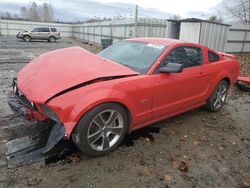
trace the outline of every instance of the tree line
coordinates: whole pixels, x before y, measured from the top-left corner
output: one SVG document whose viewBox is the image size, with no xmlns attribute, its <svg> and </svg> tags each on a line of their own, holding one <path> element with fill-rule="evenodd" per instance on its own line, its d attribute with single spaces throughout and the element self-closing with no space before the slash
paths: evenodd
<svg viewBox="0 0 250 188">
<path fill-rule="evenodd" d="M 224 0 L 220 7 L 218 8 L 221 10 L 216 12 L 220 12 L 211 16 L 207 18 L 207 20 L 220 23 L 224 21 L 225 17 L 227 21 L 227 19 L 234 20 L 234 22 L 239 22 L 246 25 L 250 25 L 250 0 Z M 27 7 L 21 7 L 20 9 L 20 13 L 18 14 L 12 14 L 8 12 L 0 12 L 0 18 L 5 19 L 21 20 L 36 21 L 47 22 L 51 22 L 55 21 L 54 13 L 54 10 L 51 4 L 45 3 L 41 5 L 37 5 L 35 2 L 31 2 Z M 108 20 L 116 19 L 114 18 L 106 18 L 94 17 L 82 21 L 78 20 L 75 20 L 75 22 L 83 23 L 90 22 Z M 177 20 L 182 18 L 178 15 L 174 15 L 169 19 L 172 19 Z"/>
<path fill-rule="evenodd" d="M 8 12 L 0 12 L 0 15 L 2 19 L 7 19 L 20 20 L 24 20 L 42 22 L 51 22 L 55 21 L 54 16 L 54 10 L 51 4 L 47 3 L 43 3 L 42 5 L 38 5 L 34 2 L 32 2 L 26 7 L 22 7 L 21 6 L 19 15 L 17 14 L 12 14 L 7 11 Z"/>
</svg>

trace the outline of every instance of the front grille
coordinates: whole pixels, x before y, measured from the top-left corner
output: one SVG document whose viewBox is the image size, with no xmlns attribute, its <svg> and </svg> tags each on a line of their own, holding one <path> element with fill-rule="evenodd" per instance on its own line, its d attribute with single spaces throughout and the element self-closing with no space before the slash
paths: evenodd
<svg viewBox="0 0 250 188">
<path fill-rule="evenodd" d="M 16 79 L 13 79 L 13 90 L 20 103 L 21 103 L 27 107 L 33 110 L 37 110 L 35 105 L 32 105 L 32 104 L 25 96 L 18 88 L 16 83 Z M 16 86 L 16 90 L 15 88 Z"/>
</svg>

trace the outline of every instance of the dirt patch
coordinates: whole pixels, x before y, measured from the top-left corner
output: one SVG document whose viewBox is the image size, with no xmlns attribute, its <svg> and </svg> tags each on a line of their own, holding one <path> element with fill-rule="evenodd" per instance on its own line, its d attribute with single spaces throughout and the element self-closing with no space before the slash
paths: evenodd
<svg viewBox="0 0 250 188">
<path fill-rule="evenodd" d="M 237 54 L 238 60 L 240 62 L 241 68 L 241 75 L 248 76 L 250 76 L 250 53 L 243 53 L 241 54 Z"/>
<path fill-rule="evenodd" d="M 3 146 L 7 139 L 25 134 L 20 132 L 28 123 L 17 117 L 12 113 L 7 105 L 6 95 L 10 90 L 11 78 L 26 64 L 17 62 L 18 56 L 16 56 L 16 63 L 0 63 L 0 167 L 0 187 L 116 187 L 245 187 L 250 184 L 250 128 L 249 123 L 250 97 L 249 93 L 240 92 L 236 87 L 232 88 L 229 95 L 227 104 L 219 113 L 211 113 L 201 108 L 192 111 L 168 120 L 157 123 L 151 126 L 128 135 L 122 145 L 114 152 L 108 155 L 97 158 L 90 158 L 83 155 L 76 151 L 72 151 L 67 155 L 59 159 L 52 161 L 42 162 L 14 169 L 7 169 L 3 160 Z M 99 48 L 81 43 L 70 39 L 53 44 L 43 42 L 41 43 L 28 44 L 21 42 L 17 42 L 13 39 L 7 44 L 0 44 L 11 51 L 17 48 L 21 49 L 22 45 L 31 45 L 31 47 L 26 49 L 24 53 L 28 52 L 36 56 L 48 50 L 71 46 L 80 45 L 85 48 L 94 52 L 98 51 Z M 250 75 L 249 65 L 242 61 L 249 62 L 244 57 L 240 57 L 242 73 Z M 0 48 L 0 58 L 1 54 L 3 48 Z"/>
</svg>

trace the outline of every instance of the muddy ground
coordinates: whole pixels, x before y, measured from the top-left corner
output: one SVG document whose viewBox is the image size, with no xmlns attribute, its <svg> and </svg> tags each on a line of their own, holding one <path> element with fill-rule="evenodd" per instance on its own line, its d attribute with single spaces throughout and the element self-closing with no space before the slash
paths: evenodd
<svg viewBox="0 0 250 188">
<path fill-rule="evenodd" d="M 24 121 L 12 113 L 7 104 L 6 94 L 11 90 L 11 80 L 27 61 L 46 51 L 71 46 L 79 45 L 93 52 L 97 52 L 100 48 L 69 39 L 64 39 L 54 44 L 43 42 L 35 42 L 25 43 L 12 38 L 0 37 L 0 160 L 0 187 L 123 187 L 228 187 L 250 187 L 250 94 L 241 92 L 235 87 L 231 89 L 227 103 L 219 113 L 212 113 L 200 108 L 168 120 L 160 122 L 144 129 L 139 130 L 126 137 L 125 141 L 114 153 L 98 158 L 89 158 L 76 151 L 70 153 L 62 158 L 20 167 L 13 169 L 8 169 L 6 163 L 4 152 L 6 142 L 11 139 L 22 136 L 34 130 L 28 126 L 32 123 Z M 250 75 L 250 54 L 240 55 L 242 73 Z"/>
</svg>

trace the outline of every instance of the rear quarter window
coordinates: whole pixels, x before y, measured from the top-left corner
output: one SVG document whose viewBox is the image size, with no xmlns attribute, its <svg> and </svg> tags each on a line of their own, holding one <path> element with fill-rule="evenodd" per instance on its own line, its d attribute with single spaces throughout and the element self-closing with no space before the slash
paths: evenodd
<svg viewBox="0 0 250 188">
<path fill-rule="evenodd" d="M 213 52 L 209 51 L 208 52 L 208 56 L 209 62 L 215 62 L 219 60 L 220 60 L 220 59 L 219 55 Z"/>
</svg>

